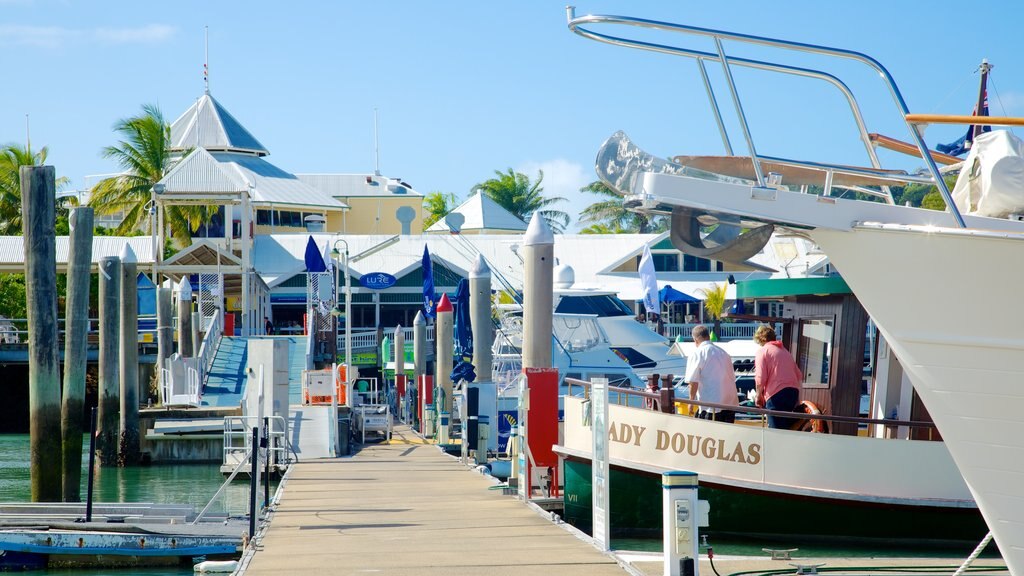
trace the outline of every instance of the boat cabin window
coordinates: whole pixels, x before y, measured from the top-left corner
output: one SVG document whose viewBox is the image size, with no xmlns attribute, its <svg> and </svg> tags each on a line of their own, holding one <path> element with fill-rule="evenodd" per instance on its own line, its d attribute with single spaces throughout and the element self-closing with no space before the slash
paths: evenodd
<svg viewBox="0 0 1024 576">
<path fill-rule="evenodd" d="M 569 295 L 561 298 L 555 310 L 556 313 L 571 314 L 580 314 L 595 315 L 601 317 L 632 316 L 633 314 L 629 307 L 616 297 L 611 295 L 575 296 Z"/>
<path fill-rule="evenodd" d="M 798 364 L 804 376 L 803 387 L 808 388 L 828 388 L 830 380 L 830 364 L 833 347 L 834 331 L 834 319 L 830 317 L 804 319 L 800 321 L 799 328 Z"/>
</svg>

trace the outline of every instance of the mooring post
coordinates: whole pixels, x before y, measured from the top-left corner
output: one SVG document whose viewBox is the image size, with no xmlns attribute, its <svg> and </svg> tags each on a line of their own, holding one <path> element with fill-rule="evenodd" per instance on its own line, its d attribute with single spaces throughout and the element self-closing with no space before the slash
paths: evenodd
<svg viewBox="0 0 1024 576">
<path fill-rule="evenodd" d="M 177 286 L 177 300 L 178 306 L 177 310 L 178 326 L 178 352 L 181 357 L 193 357 L 192 334 L 192 290 L 190 282 L 187 276 L 181 279 Z"/>
<path fill-rule="evenodd" d="M 524 270 L 523 311 L 523 355 L 522 364 L 523 368 L 552 367 L 553 281 L 554 253 L 554 236 L 549 226 L 539 212 L 534 212 L 523 240 Z"/>
<path fill-rule="evenodd" d="M 172 289 L 159 287 L 156 292 L 157 308 L 157 332 L 158 348 L 157 371 L 157 382 L 161 385 L 158 393 L 163 401 L 163 371 L 167 366 L 167 360 L 173 353 L 173 314 Z"/>
<path fill-rule="evenodd" d="M 120 324 L 120 408 L 118 466 L 136 465 L 139 461 L 139 381 L 138 346 L 137 260 L 134 251 L 126 243 L 121 254 L 122 273 L 120 291 L 120 307 L 121 311 Z"/>
<path fill-rule="evenodd" d="M 202 342 L 200 334 L 204 332 L 204 320 L 200 305 L 199 310 L 191 313 L 189 349 L 193 357 L 198 354 Z M 223 323 L 221 327 L 223 330 Z"/>
<path fill-rule="evenodd" d="M 92 207 L 75 207 L 69 214 L 70 231 L 66 291 L 65 334 L 65 352 L 61 424 L 63 464 L 62 469 L 62 493 L 64 502 L 80 502 L 80 498 L 84 396 L 87 364 L 87 335 L 89 327 L 89 317 L 88 312 L 91 277 L 92 244 L 94 212 Z"/>
<path fill-rule="evenodd" d="M 259 448 L 259 427 L 255 425 L 252 429 L 251 445 L 252 449 L 250 459 L 250 511 L 249 534 L 250 543 L 255 534 L 256 518 L 258 514 L 257 507 L 258 470 Z"/>
<path fill-rule="evenodd" d="M 473 363 L 477 377 L 477 382 L 492 382 L 492 330 L 491 307 L 491 271 L 481 253 L 469 275 L 470 297 L 469 306 L 470 310 L 473 350 Z"/>
<path fill-rule="evenodd" d="M 453 368 L 454 350 L 454 308 L 446 294 L 442 294 L 436 310 L 435 339 L 436 350 L 435 367 L 435 377 L 436 387 L 443 391 L 443 403 L 439 403 L 436 409 L 439 414 L 444 413 L 451 415 L 453 384 L 451 380 L 451 372 Z"/>
<path fill-rule="evenodd" d="M 51 166 L 20 166 L 20 175 L 25 264 L 26 268 L 26 299 L 28 320 L 30 435 L 30 474 L 31 498 L 33 502 L 59 502 L 61 498 L 61 394 L 60 390 L 57 309 L 55 226 L 55 169 Z"/>
<path fill-rule="evenodd" d="M 101 259 L 99 266 L 99 355 L 98 363 L 99 375 L 98 407 L 99 411 L 98 452 L 101 466 L 111 466 L 117 463 L 117 449 L 119 418 L 120 370 L 118 356 L 120 335 L 119 330 L 119 305 L 121 274 L 120 258 L 111 256 Z"/>
<path fill-rule="evenodd" d="M 410 406 L 411 418 L 412 422 L 417 426 L 419 426 L 420 413 L 419 406 L 422 402 L 418 393 L 421 379 L 426 373 L 426 357 L 427 351 L 426 328 L 426 321 L 421 309 L 417 313 L 413 322 L 413 345 L 414 367 L 414 379 L 411 388 L 414 392 L 414 405 Z"/>
</svg>

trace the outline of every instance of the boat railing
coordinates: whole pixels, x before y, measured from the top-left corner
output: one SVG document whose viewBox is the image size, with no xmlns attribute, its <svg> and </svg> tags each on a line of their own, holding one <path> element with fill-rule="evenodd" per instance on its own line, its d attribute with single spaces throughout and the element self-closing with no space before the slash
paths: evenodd
<svg viewBox="0 0 1024 576">
<path fill-rule="evenodd" d="M 834 173 L 867 176 L 894 183 L 923 183 L 935 185 L 959 227 L 967 227 L 917 126 L 923 123 L 940 121 L 928 115 L 911 115 L 901 92 L 889 71 L 877 60 L 860 52 L 739 33 L 631 17 L 608 15 L 587 15 L 577 17 L 573 5 L 567 8 L 568 28 L 578 35 L 603 43 L 695 59 L 727 154 L 733 155 L 727 128 L 706 69 L 706 62 L 721 63 L 725 83 L 751 160 L 757 188 L 765 188 L 768 184 L 761 162 L 769 162 L 821 171 L 824 175 L 824 195 L 830 195 Z M 802 161 L 764 155 L 757 151 L 737 87 L 733 78 L 733 69 L 736 65 L 772 72 L 824 80 L 839 90 L 846 99 L 854 116 L 858 131 L 871 163 L 871 168 L 858 168 L 836 164 Z M 820 70 L 794 67 L 774 62 L 750 59 L 727 55 L 722 41 L 775 48 L 857 61 L 867 66 L 880 75 L 926 167 L 929 175 L 922 177 L 883 170 L 878 160 L 857 101 L 850 88 L 836 76 Z M 700 37 L 709 38 L 714 42 L 715 52 L 709 52 L 594 32 L 589 26 L 603 24 L 624 25 Z M 892 195 L 884 188 L 885 201 L 893 203 Z M 968 123 L 977 123 L 977 117 L 961 117 Z M 869 191 L 858 186 L 858 191 Z"/>
<path fill-rule="evenodd" d="M 752 339 L 757 328 L 762 323 L 752 322 L 741 323 L 737 322 L 721 322 L 719 330 L 715 332 L 719 340 L 733 340 Z M 686 339 L 690 339 L 693 327 L 699 324 L 709 325 L 706 323 L 665 323 L 664 328 L 666 337 L 673 340 L 677 337 L 681 335 Z M 777 325 L 775 327 L 777 333 L 781 333 L 781 326 Z"/>
<path fill-rule="evenodd" d="M 862 425 L 877 425 L 888 431 L 894 431 L 901 427 L 923 430 L 927 435 L 926 440 L 933 440 L 938 427 L 932 422 L 889 419 L 881 419 L 823 414 L 808 414 L 804 413 L 772 410 L 750 406 L 737 406 L 675 398 L 673 389 L 663 389 L 656 393 L 622 387 L 608 386 L 609 403 L 636 408 L 653 407 L 664 413 L 688 416 L 692 407 L 732 410 L 739 415 L 752 416 L 760 421 L 762 427 L 767 427 L 767 416 L 771 416 L 808 421 Z M 567 394 L 571 396 L 580 395 L 589 398 L 591 382 L 572 378 L 566 378 Z M 911 434 L 908 439 L 914 439 Z"/>
</svg>

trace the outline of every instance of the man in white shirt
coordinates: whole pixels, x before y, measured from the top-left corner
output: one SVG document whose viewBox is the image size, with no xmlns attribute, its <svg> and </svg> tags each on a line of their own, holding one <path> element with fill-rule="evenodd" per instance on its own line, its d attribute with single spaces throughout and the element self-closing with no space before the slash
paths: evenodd
<svg viewBox="0 0 1024 576">
<path fill-rule="evenodd" d="M 738 397 L 732 360 L 728 353 L 710 341 L 710 333 L 705 325 L 697 325 L 692 330 L 692 338 L 696 345 L 694 352 L 688 358 L 684 381 L 688 383 L 690 398 L 694 400 L 738 407 Z M 702 407 L 696 417 L 730 423 L 734 422 L 735 412 L 731 410 L 706 407 Z"/>
</svg>

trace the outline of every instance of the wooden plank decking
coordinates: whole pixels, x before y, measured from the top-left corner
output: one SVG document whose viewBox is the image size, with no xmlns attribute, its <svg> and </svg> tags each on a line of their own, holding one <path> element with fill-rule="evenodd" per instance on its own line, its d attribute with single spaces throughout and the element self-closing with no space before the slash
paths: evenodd
<svg viewBox="0 0 1024 576">
<path fill-rule="evenodd" d="M 269 528 L 244 570 L 244 575 L 291 574 L 487 575 L 555 574 L 596 576 L 628 574 L 611 555 L 604 554 L 566 529 L 554 524 L 520 501 L 489 488 L 494 484 L 418 439 L 405 426 L 398 427 L 391 445 L 370 445 L 351 458 L 300 462 L 291 473 Z"/>
</svg>

